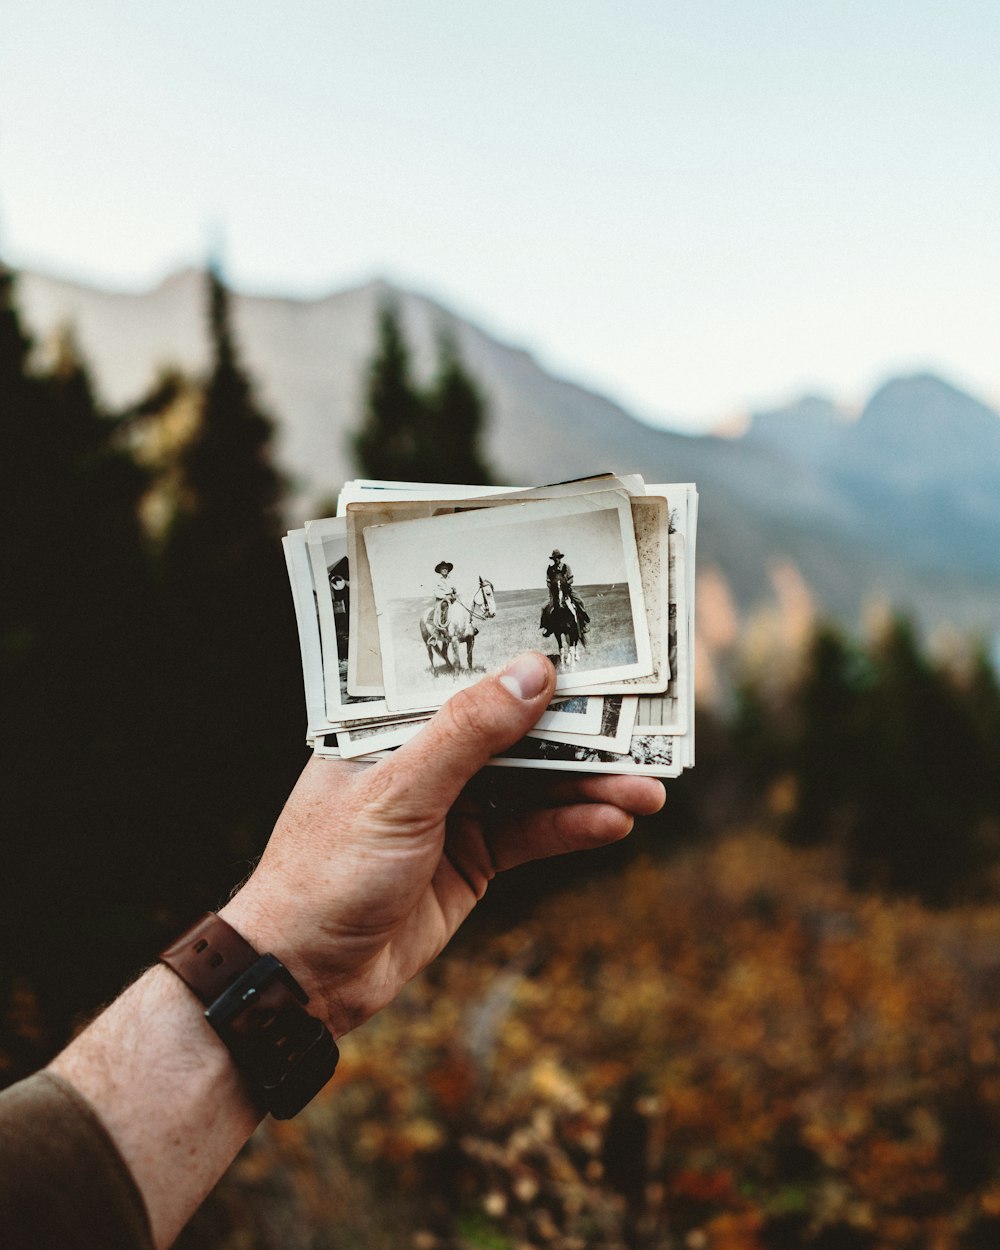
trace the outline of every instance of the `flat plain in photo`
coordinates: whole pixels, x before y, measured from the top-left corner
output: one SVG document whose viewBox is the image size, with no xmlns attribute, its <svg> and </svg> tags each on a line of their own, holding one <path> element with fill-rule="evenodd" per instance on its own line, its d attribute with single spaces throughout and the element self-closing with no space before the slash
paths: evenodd
<svg viewBox="0 0 1000 1250">
<path fill-rule="evenodd" d="M 387 706 L 400 711 L 444 702 L 457 687 L 467 685 L 527 649 L 546 648 L 540 632 L 540 614 L 548 599 L 545 577 L 553 549 L 563 551 L 575 574 L 575 589 L 591 616 L 586 645 L 580 647 L 575 665 L 557 667 L 557 691 L 583 690 L 593 694 L 624 677 L 649 675 L 652 670 L 649 636 L 629 496 L 612 490 L 595 495 L 538 501 L 373 527 L 364 532 L 376 604 Z M 470 647 L 460 646 L 458 665 L 430 655 L 420 630 L 421 619 L 434 603 L 435 567 L 443 559 L 454 566 L 450 578 L 458 590 L 459 606 L 468 612 L 484 579 L 491 584 L 496 616 L 476 619 Z"/>
</svg>

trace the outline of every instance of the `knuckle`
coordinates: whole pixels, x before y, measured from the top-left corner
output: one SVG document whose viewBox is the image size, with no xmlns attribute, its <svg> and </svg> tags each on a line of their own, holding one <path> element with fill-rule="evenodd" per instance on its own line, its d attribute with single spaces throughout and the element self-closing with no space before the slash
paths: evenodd
<svg viewBox="0 0 1000 1250">
<path fill-rule="evenodd" d="M 476 698 L 471 690 L 464 690 L 456 693 L 442 708 L 442 727 L 447 734 L 462 738 L 481 734 L 487 726 L 480 699 Z"/>
</svg>

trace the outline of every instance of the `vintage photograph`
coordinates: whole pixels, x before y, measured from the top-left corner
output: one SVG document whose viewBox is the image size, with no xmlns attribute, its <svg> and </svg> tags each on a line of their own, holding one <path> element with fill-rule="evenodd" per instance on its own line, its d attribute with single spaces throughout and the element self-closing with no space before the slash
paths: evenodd
<svg viewBox="0 0 1000 1250">
<path fill-rule="evenodd" d="M 300 624 L 300 638 L 309 711 L 310 739 L 334 729 L 391 729 L 399 720 L 386 709 L 385 699 L 352 695 L 347 692 L 346 675 L 351 634 L 349 610 L 352 580 L 346 554 L 346 524 L 344 518 L 328 518 L 311 523 L 306 530 L 292 531 L 285 542 L 296 612 L 303 603 L 304 625 Z M 603 697 L 581 695 L 555 700 L 537 722 L 540 730 L 553 730 L 579 735 L 600 735 L 605 718 Z M 311 636 L 303 638 L 303 629 L 311 629 Z M 376 628 L 373 612 L 372 629 Z"/>
<path fill-rule="evenodd" d="M 341 517 L 315 521 L 306 528 L 306 542 L 321 634 L 325 701 L 328 724 L 335 725 L 357 719 L 368 719 L 388 713 L 383 699 L 372 696 L 355 696 L 348 693 L 347 682 L 350 624 L 351 576 L 347 552 L 346 523 Z"/>
<path fill-rule="evenodd" d="M 670 536 L 671 601 L 669 607 L 667 641 L 672 674 L 666 691 L 658 695 L 641 696 L 638 701 L 637 728 L 658 733 L 685 734 L 688 730 L 688 703 L 687 692 L 691 678 L 688 654 L 688 635 L 686 627 L 685 555 L 683 534 L 675 533 Z M 680 605 L 674 597 L 674 587 L 681 598 Z"/>
<path fill-rule="evenodd" d="M 317 608 L 305 539 L 305 529 L 297 529 L 288 532 L 282 542 L 290 584 L 299 640 L 307 718 L 306 739 L 311 742 L 328 727 L 326 712 L 320 628 Z"/>
<path fill-rule="evenodd" d="M 588 743 L 595 746 L 613 746 L 616 724 L 621 734 L 620 698 L 605 698 L 601 696 L 581 696 L 570 699 L 554 701 L 541 716 L 533 733 L 553 740 Z M 429 716 L 408 716 L 361 724 L 352 722 L 337 732 L 337 744 L 343 757 L 350 758 L 397 746 L 413 737 L 429 721 Z M 634 718 L 634 709 L 631 719 L 625 717 L 629 726 Z"/>
<path fill-rule="evenodd" d="M 555 498 L 606 491 L 641 491 L 643 484 L 637 474 L 619 478 L 609 473 L 586 479 L 514 491 L 498 489 L 467 486 L 442 487 L 413 484 L 392 484 L 392 489 L 384 489 L 375 484 L 346 483 L 337 507 L 347 519 L 347 555 L 353 573 L 350 609 L 350 635 L 358 642 L 349 649 L 347 687 L 352 695 L 384 697 L 384 683 L 378 641 L 376 610 L 364 534 L 370 526 L 395 523 L 488 506 L 504 506 L 530 499 Z M 643 689 L 658 690 L 664 688 L 655 664 L 656 681 L 644 680 Z M 643 573 L 643 592 L 648 595 L 646 577 Z M 640 548 L 640 566 L 647 545 Z M 651 638 L 654 632 L 653 625 L 648 622 Z"/>
<path fill-rule="evenodd" d="M 666 557 L 669 549 L 669 526 L 670 508 L 666 497 L 651 494 L 632 497 L 630 501 L 651 647 L 652 670 L 649 675 L 622 680 L 613 689 L 630 695 L 664 692 L 673 672 L 666 646 L 667 630 L 665 625 L 673 592 L 670 580 L 669 561 Z"/>
<path fill-rule="evenodd" d="M 592 701 L 603 705 L 600 723 L 595 733 L 570 732 L 541 728 L 530 730 L 528 736 L 543 738 L 556 742 L 620 752 L 628 752 L 637 713 L 638 697 L 604 696 Z"/>
<path fill-rule="evenodd" d="M 614 490 L 597 494 L 540 500 L 367 528 L 364 535 L 376 606 L 386 703 L 399 712 L 444 702 L 457 685 L 469 684 L 527 648 L 546 650 L 558 666 L 557 690 L 585 689 L 592 694 L 623 678 L 651 674 L 652 666 L 647 620 L 629 497 Z"/>
<path fill-rule="evenodd" d="M 568 745 L 532 738 L 524 738 L 503 755 L 490 761 L 491 766 L 520 767 L 598 773 L 615 773 L 675 777 L 680 775 L 682 767 L 675 750 L 678 739 L 668 735 L 639 734 L 633 735 L 628 753 L 618 754 L 589 747 Z"/>
<path fill-rule="evenodd" d="M 342 758 L 354 758 L 364 756 L 374 752 L 394 748 L 401 745 L 417 734 L 427 723 L 426 716 L 416 719 L 401 719 L 379 725 L 361 726 L 352 726 L 339 730 L 336 736 L 338 747 Z"/>
</svg>

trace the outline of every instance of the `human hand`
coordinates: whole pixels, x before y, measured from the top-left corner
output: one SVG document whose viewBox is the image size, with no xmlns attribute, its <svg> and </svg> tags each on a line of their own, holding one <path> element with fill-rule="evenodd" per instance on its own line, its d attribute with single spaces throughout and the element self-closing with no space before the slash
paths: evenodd
<svg viewBox="0 0 1000 1250">
<path fill-rule="evenodd" d="M 651 813 L 663 806 L 664 786 L 654 778 L 614 775 L 579 777 L 559 773 L 504 787 L 525 801 L 497 806 L 489 777 L 476 776 L 490 758 L 516 742 L 532 727 L 552 698 L 556 679 L 552 665 L 537 653 L 526 653 L 500 673 L 456 693 L 418 735 L 388 758 L 373 765 L 313 759 L 305 768 L 278 821 L 256 871 L 220 914 L 258 949 L 280 957 L 309 995 L 311 1008 L 338 1037 L 373 1015 L 442 950 L 497 872 L 536 858 L 609 844 L 630 832 L 634 815 Z"/>
</svg>

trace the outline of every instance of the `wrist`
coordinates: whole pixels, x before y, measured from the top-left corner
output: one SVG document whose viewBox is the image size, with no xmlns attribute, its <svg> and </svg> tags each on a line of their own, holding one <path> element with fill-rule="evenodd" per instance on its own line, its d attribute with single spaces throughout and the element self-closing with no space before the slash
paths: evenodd
<svg viewBox="0 0 1000 1250">
<path fill-rule="evenodd" d="M 49 1068 L 72 1086 L 89 1103 L 111 1137 L 142 1194 L 157 1247 L 170 1244 L 260 1121 L 261 1113 L 249 1096 L 230 1054 L 207 1023 L 195 997 L 168 968 L 153 965 L 54 1059 Z"/>
<path fill-rule="evenodd" d="M 252 880 L 216 913 L 257 951 L 273 954 L 294 978 L 308 997 L 310 1012 L 318 1016 L 336 1040 L 351 1028 L 345 1014 L 331 998 L 328 985 L 316 969 L 316 961 L 311 957 L 305 940 L 299 936 L 296 925 L 276 918 L 291 915 L 289 908 L 270 905 L 260 898 Z"/>
<path fill-rule="evenodd" d="M 160 957 L 204 1007 L 204 1017 L 231 1054 L 256 1106 L 282 1120 L 296 1115 L 333 1076 L 340 1053 L 324 1021 L 305 1009 L 310 999 L 274 952 L 260 953 L 226 920 L 215 913 L 207 913 L 163 951 Z"/>
</svg>

